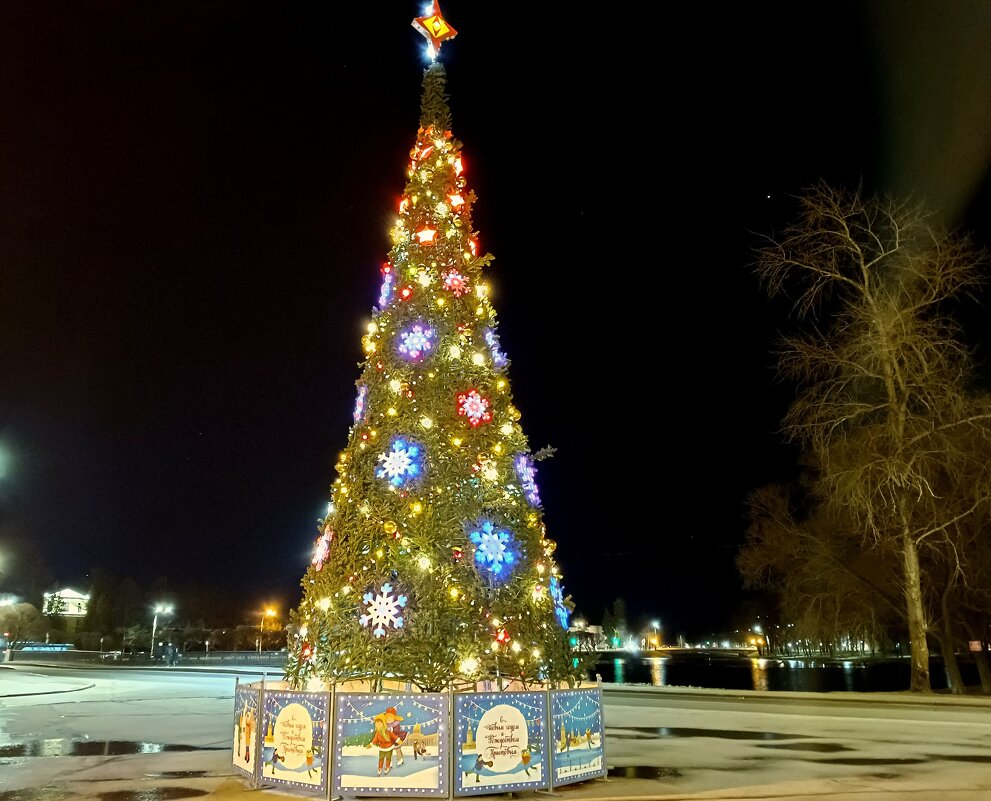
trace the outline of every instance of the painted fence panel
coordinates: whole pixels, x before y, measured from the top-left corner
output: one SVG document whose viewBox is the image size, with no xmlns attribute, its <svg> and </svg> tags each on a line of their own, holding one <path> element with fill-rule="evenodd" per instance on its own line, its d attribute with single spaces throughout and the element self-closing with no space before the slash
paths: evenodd
<svg viewBox="0 0 991 801">
<path fill-rule="evenodd" d="M 604 748 L 604 727 L 602 715 L 602 687 L 597 688 L 550 691 L 551 723 L 551 736 L 550 745 L 553 787 L 606 776 L 607 770 Z"/>
<path fill-rule="evenodd" d="M 232 765 L 236 772 L 254 780 L 257 763 L 257 728 L 260 717 L 260 702 L 261 692 L 259 688 L 240 684 L 235 687 L 233 731 Z"/>
<path fill-rule="evenodd" d="M 445 694 L 401 694 L 337 693 L 335 707 L 334 782 L 335 793 L 343 795 L 386 795 L 449 796 L 449 696 Z"/>
<path fill-rule="evenodd" d="M 548 761 L 547 692 L 497 693 L 455 694 L 454 795 L 459 796 L 490 794 L 526 789 L 531 790 L 549 787 Z"/>
<path fill-rule="evenodd" d="M 276 785 L 286 792 L 301 794 L 319 794 L 326 797 L 328 790 L 328 756 L 329 748 L 330 694 L 325 692 L 301 692 L 265 689 L 263 693 L 262 739 L 260 749 L 260 770 L 257 781 L 263 785 Z"/>
</svg>

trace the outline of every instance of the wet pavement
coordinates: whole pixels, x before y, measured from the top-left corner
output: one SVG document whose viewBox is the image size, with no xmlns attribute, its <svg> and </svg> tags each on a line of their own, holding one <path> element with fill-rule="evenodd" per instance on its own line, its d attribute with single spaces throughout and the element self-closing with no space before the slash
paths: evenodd
<svg viewBox="0 0 991 801">
<path fill-rule="evenodd" d="M 779 801 L 991 801 L 991 700 L 946 704 L 934 717 L 900 697 L 891 701 L 902 709 L 872 723 L 843 708 L 814 719 L 805 713 L 787 714 L 764 695 L 758 706 L 714 710 L 711 691 L 683 708 L 650 703 L 661 695 L 644 694 L 643 701 L 625 699 L 611 704 L 607 689 L 605 707 L 608 777 L 555 788 L 552 793 L 518 792 L 500 797 L 555 795 L 578 800 L 736 801 L 772 798 Z M 149 686 L 129 690 L 125 680 L 87 682 L 68 675 L 18 675 L 12 684 L 8 672 L 0 670 L 0 801 L 175 801 L 202 798 L 230 801 L 301 798 L 271 787 L 257 788 L 232 770 L 229 734 L 224 721 L 233 696 L 206 689 L 198 696 L 192 679 L 160 691 L 185 696 L 167 704 L 150 694 Z M 162 738 L 45 736 L 75 731 L 108 732 L 149 720 L 171 721 L 152 730 Z M 40 721 L 37 727 L 6 725 L 30 713 Z M 670 725 L 656 726 L 659 717 Z"/>
</svg>

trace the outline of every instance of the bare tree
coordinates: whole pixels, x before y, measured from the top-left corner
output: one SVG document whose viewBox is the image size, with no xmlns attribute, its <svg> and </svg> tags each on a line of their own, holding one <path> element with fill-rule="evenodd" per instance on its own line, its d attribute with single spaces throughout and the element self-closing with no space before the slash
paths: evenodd
<svg viewBox="0 0 991 801">
<path fill-rule="evenodd" d="M 27 642 L 37 639 L 44 631 L 44 620 L 40 611 L 30 603 L 17 603 L 0 607 L 0 633 L 6 634 L 9 649 L 15 649 Z"/>
<path fill-rule="evenodd" d="M 937 231 L 921 207 L 835 190 L 821 182 L 801 196 L 798 220 L 758 251 L 755 270 L 770 295 L 791 297 L 796 315 L 808 325 L 782 342 L 777 355 L 780 374 L 797 382 L 799 391 L 782 424 L 787 438 L 812 454 L 820 468 L 816 478 L 816 495 L 843 509 L 855 520 L 865 542 L 899 554 L 900 584 L 912 653 L 911 690 L 930 692 L 928 631 L 931 623 L 926 608 L 920 551 L 957 521 L 980 510 L 987 499 L 986 490 L 948 512 L 933 490 L 940 476 L 973 465 L 966 443 L 989 438 L 989 408 L 967 393 L 973 365 L 959 328 L 952 318 L 953 304 L 972 296 L 981 279 L 987 256 L 965 237 Z"/>
</svg>

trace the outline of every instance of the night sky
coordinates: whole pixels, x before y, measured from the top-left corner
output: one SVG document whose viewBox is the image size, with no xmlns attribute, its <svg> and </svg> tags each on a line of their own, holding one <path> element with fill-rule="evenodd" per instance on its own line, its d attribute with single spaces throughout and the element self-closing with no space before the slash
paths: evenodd
<svg viewBox="0 0 991 801">
<path fill-rule="evenodd" d="M 410 25 L 421 3 L 53 2 L 7 1 L 0 10 L 0 554 L 27 539 L 61 585 L 80 587 L 95 567 L 149 586 L 162 575 L 172 584 L 210 583 L 244 599 L 246 620 L 266 601 L 294 606 L 349 428 L 362 353 L 360 339 L 378 294 L 379 274 L 418 121 L 425 42 Z M 556 8 L 446 0 L 441 10 L 460 34 L 443 47 L 455 137 L 462 140 L 481 248 L 496 257 L 489 275 L 516 404 L 533 451 L 550 444 L 557 453 L 537 466 L 549 535 L 579 613 L 594 621 L 615 598 L 625 598 L 632 615 L 662 619 L 667 633 L 703 634 L 725 626 L 744 595 L 733 561 L 745 530 L 744 499 L 750 490 L 793 474 L 794 455 L 776 433 L 792 389 L 775 381 L 769 348 L 788 318 L 763 297 L 752 274 L 752 249 L 794 216 L 789 197 L 816 180 L 928 198 L 949 225 L 963 225 L 989 242 L 991 123 L 991 7 L 983 2 L 776 3 L 643 12 L 641 3 L 573 4 Z M 8 554 L 0 569 L 0 593 L 16 568 Z"/>
</svg>

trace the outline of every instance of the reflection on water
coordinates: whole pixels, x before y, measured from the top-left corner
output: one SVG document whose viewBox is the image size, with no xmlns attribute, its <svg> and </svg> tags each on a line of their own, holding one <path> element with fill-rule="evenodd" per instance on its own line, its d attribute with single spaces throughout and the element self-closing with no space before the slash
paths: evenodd
<svg viewBox="0 0 991 801">
<path fill-rule="evenodd" d="M 752 657 L 718 651 L 672 650 L 662 657 L 625 653 L 618 657 L 615 651 L 607 655 L 596 665 L 595 672 L 601 674 L 603 681 L 624 684 L 648 684 L 656 686 L 691 687 L 736 690 L 823 692 L 843 691 L 852 692 L 899 692 L 908 690 L 910 683 L 910 658 L 847 659 Z M 934 660 L 931 666 L 933 689 L 945 689 L 945 674 L 940 663 Z M 980 685 L 974 664 L 961 664 L 966 685 Z"/>
<path fill-rule="evenodd" d="M 651 683 L 656 686 L 666 686 L 666 664 L 667 658 L 655 658 L 657 657 L 646 660 L 650 663 L 650 669 Z"/>
<path fill-rule="evenodd" d="M 751 672 L 753 689 L 766 691 L 768 688 L 768 669 L 767 660 L 762 658 L 751 659 Z"/>
</svg>

